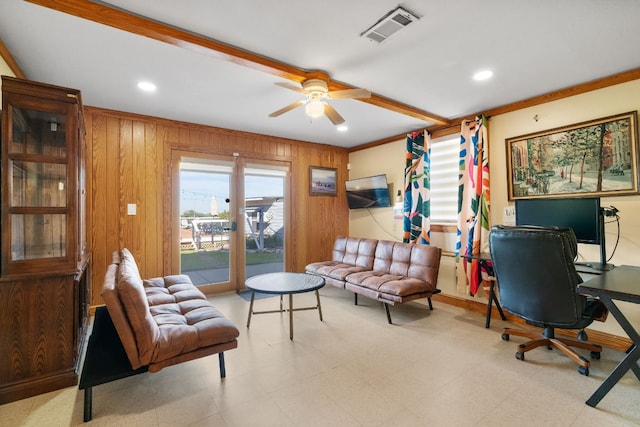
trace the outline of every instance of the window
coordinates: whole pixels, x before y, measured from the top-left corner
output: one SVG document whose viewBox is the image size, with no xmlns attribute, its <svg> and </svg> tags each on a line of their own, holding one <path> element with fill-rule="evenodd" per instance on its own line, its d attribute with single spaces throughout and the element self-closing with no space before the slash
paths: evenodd
<svg viewBox="0 0 640 427">
<path fill-rule="evenodd" d="M 431 224 L 457 224 L 458 192 L 459 156 L 459 150 L 460 138 L 458 134 L 454 134 L 438 138 L 432 140 L 431 149 L 431 172 L 430 170 L 431 186 L 430 190 L 431 200 Z"/>
</svg>

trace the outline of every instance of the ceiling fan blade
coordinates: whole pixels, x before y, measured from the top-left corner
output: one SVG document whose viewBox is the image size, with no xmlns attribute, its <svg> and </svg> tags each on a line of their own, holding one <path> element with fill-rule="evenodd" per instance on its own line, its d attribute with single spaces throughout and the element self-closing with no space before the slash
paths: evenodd
<svg viewBox="0 0 640 427">
<path fill-rule="evenodd" d="M 305 93 L 303 89 L 300 87 L 294 85 L 287 82 L 276 82 L 275 85 L 294 91 L 298 93 Z"/>
<path fill-rule="evenodd" d="M 276 117 L 281 115 L 287 112 L 304 104 L 305 102 L 306 101 L 302 100 L 291 104 L 274 112 L 270 114 L 269 113 L 269 117 Z"/>
<path fill-rule="evenodd" d="M 324 111 L 324 112 L 328 119 L 336 126 L 341 124 L 345 122 L 345 120 L 330 104 L 326 103 L 325 102 Z"/>
<path fill-rule="evenodd" d="M 357 98 L 367 98 L 371 97 L 371 92 L 365 89 L 349 89 L 345 90 L 331 91 L 327 94 L 330 98 L 334 99 Z"/>
</svg>

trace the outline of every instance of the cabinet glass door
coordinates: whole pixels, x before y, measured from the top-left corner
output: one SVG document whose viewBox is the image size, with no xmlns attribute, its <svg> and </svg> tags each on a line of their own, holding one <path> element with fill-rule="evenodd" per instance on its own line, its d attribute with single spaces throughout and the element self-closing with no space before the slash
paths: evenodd
<svg viewBox="0 0 640 427">
<path fill-rule="evenodd" d="M 38 111 L 33 109 L 13 107 L 11 111 L 11 123 L 7 157 L 9 173 L 9 216 L 11 227 L 11 261 L 20 261 L 37 259 L 66 257 L 68 252 L 68 200 L 69 170 L 67 146 L 67 111 L 63 104 L 64 111 L 55 111 L 62 109 L 57 105 L 52 103 L 50 111 Z"/>
</svg>

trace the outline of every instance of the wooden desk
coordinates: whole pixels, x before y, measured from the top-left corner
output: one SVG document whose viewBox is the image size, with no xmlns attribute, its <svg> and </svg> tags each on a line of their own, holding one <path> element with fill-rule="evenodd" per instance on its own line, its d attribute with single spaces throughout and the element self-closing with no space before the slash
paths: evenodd
<svg viewBox="0 0 640 427">
<path fill-rule="evenodd" d="M 580 284 L 577 289 L 580 294 L 599 298 L 618 322 L 633 342 L 632 346 L 628 349 L 625 356 L 618 365 L 609 375 L 600 386 L 585 403 L 594 408 L 600 401 L 630 368 L 640 381 L 640 367 L 638 363 L 640 356 L 640 336 L 628 320 L 616 305 L 613 300 L 625 301 L 640 304 L 640 267 L 628 266 L 619 266 L 614 269 Z"/>
<path fill-rule="evenodd" d="M 491 319 L 492 305 L 495 302 L 496 307 L 498 310 L 502 320 L 507 320 L 504 314 L 495 292 L 495 280 L 489 280 L 490 284 L 489 294 L 489 298 L 487 305 L 485 328 L 489 328 Z M 490 276 L 495 277 L 493 273 L 493 268 L 491 262 L 491 257 L 490 253 L 482 253 L 474 255 L 459 255 L 469 261 L 474 260 L 478 260 L 481 268 L 479 270 L 479 281 L 482 282 L 481 270 L 484 268 Z"/>
</svg>

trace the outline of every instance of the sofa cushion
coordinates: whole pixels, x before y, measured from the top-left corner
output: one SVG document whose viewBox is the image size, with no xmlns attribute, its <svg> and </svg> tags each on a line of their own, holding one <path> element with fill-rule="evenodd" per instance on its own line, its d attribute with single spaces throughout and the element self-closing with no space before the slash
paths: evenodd
<svg viewBox="0 0 640 427">
<path fill-rule="evenodd" d="M 389 241 L 379 241 L 375 253 L 375 257 L 374 262 L 372 268 L 374 271 L 385 272 L 389 272 L 392 260 L 395 242 Z"/>
<path fill-rule="evenodd" d="M 435 290 L 437 285 L 441 255 L 441 249 L 433 246 L 416 244 L 411 246 L 411 259 L 409 268 L 407 270 L 407 277 L 414 278 L 424 281 L 428 283 L 429 290 Z"/>
<path fill-rule="evenodd" d="M 126 275 L 142 280 L 134 257 L 130 251 L 126 248 L 121 248 L 119 255 L 119 268 L 118 272 L 119 276 Z"/>
<path fill-rule="evenodd" d="M 387 282 L 400 280 L 402 276 L 393 275 L 380 271 L 368 271 L 349 275 L 346 279 L 346 281 L 351 284 L 377 291 L 379 291 L 382 285 Z"/>
<path fill-rule="evenodd" d="M 368 270 L 372 268 L 374 259 L 375 252 L 378 241 L 371 239 L 365 239 L 340 236 L 335 239 L 332 261 L 351 265 L 361 267 Z"/>
<path fill-rule="evenodd" d="M 126 353 L 132 368 L 136 369 L 144 365 L 140 362 L 134 332 L 131 328 L 124 308 L 121 302 L 116 288 L 117 282 L 117 274 L 119 259 L 119 254 L 116 262 L 114 254 L 114 262 L 108 266 L 101 295 L 108 310 L 109 316 L 112 320 Z"/>
<path fill-rule="evenodd" d="M 402 276 L 407 276 L 411 262 L 411 257 L 412 247 L 416 245 L 410 244 L 396 243 L 393 247 L 393 253 L 391 263 L 389 267 L 389 273 L 393 275 Z"/>
<path fill-rule="evenodd" d="M 335 261 L 328 261 L 324 262 L 319 262 L 310 264 L 306 266 L 306 271 L 310 273 L 321 275 L 341 281 L 344 281 L 347 276 L 353 273 L 364 271 L 369 271 L 365 267 L 357 266 Z"/>
<path fill-rule="evenodd" d="M 358 272 L 371 270 L 373 267 L 376 249 L 378 242 L 377 240 L 338 236 L 335 241 L 331 261 L 325 261 L 310 263 L 304 268 L 307 272 L 324 276 L 328 279 L 327 283 L 335 286 L 339 284 L 344 287 L 345 280 L 348 275 Z"/>
<path fill-rule="evenodd" d="M 431 291 L 435 289 L 435 286 L 425 281 L 413 278 L 403 277 L 393 280 L 389 280 L 381 284 L 378 289 L 382 293 L 398 296 L 407 296 Z"/>
<path fill-rule="evenodd" d="M 386 293 L 399 296 L 406 296 L 418 293 L 423 293 L 432 290 L 432 286 L 427 282 L 413 278 L 372 271 L 353 274 L 347 277 L 347 282 L 351 284 L 356 285 L 383 293 Z"/>
<path fill-rule="evenodd" d="M 204 294 L 195 287 L 187 276 L 181 275 L 145 280 L 144 286 L 150 308 L 150 312 L 159 329 L 159 335 L 153 355 L 153 362 L 158 363 L 175 356 L 193 351 L 197 349 L 235 340 L 239 335 L 237 328 L 228 320 L 209 302 Z"/>
<path fill-rule="evenodd" d="M 122 249 L 120 264 L 118 271 L 117 283 L 116 287 L 118 295 L 134 333 L 139 357 L 139 361 L 141 365 L 146 365 L 150 363 L 153 357 L 155 344 L 158 340 L 160 335 L 159 329 L 150 312 L 144 287 L 136 265 L 135 260 L 132 255 L 127 249 Z"/>
</svg>

